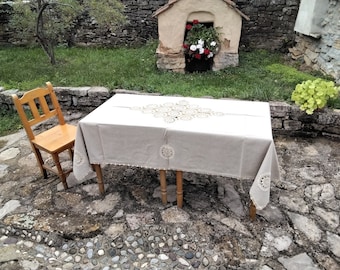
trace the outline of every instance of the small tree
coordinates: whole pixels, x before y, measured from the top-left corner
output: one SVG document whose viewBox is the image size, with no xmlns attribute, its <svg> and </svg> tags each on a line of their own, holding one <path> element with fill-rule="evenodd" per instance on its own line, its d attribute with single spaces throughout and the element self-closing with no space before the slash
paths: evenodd
<svg viewBox="0 0 340 270">
<path fill-rule="evenodd" d="M 104 27 L 113 31 L 120 25 L 125 23 L 126 19 L 123 14 L 124 8 L 123 4 L 118 0 L 49 0 L 15 0 L 13 3 L 13 14 L 10 22 L 10 26 L 13 30 L 14 35 L 22 40 L 24 40 L 28 43 L 38 41 L 41 46 L 49 58 L 52 65 L 56 63 L 54 52 L 55 45 L 65 42 L 65 36 L 73 30 L 83 15 L 87 13 L 92 17 L 99 27 Z"/>
</svg>

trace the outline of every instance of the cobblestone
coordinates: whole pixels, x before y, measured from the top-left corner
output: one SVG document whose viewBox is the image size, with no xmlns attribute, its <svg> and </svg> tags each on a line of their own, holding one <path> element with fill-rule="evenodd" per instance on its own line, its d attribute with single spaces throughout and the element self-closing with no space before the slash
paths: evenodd
<svg viewBox="0 0 340 270">
<path fill-rule="evenodd" d="M 258 211 L 256 221 L 252 222 L 247 215 L 249 200 L 248 192 L 251 182 L 234 179 L 184 173 L 184 209 L 178 209 L 174 200 L 163 206 L 159 197 L 159 176 L 158 171 L 118 166 L 105 166 L 103 170 L 106 186 L 105 196 L 99 195 L 96 179 L 91 179 L 83 184 L 63 190 L 57 177 L 51 175 L 47 180 L 41 177 L 31 154 L 30 147 L 24 134 L 20 132 L 0 139 L 5 142 L 0 152 L 0 235 L 0 269 L 142 269 L 243 269 L 277 270 L 308 269 L 340 269 L 340 232 L 339 221 L 340 199 L 340 142 L 323 138 L 306 138 L 276 137 L 275 142 L 280 164 L 281 180 L 271 183 L 271 202 L 264 210 Z M 167 172 L 169 191 L 174 192 L 175 176 L 173 172 Z M 231 195 L 234 200 L 224 197 Z M 217 190 L 226 189 L 223 193 Z"/>
</svg>

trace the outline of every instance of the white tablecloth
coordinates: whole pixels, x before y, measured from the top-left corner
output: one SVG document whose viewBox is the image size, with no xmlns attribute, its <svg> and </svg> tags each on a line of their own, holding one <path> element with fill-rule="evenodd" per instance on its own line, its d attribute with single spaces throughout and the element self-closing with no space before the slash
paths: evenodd
<svg viewBox="0 0 340 270">
<path fill-rule="evenodd" d="M 79 122 L 75 144 L 75 155 L 73 168 L 75 176 L 80 184 L 92 170 L 91 164 L 107 164 L 126 165 L 168 170 L 176 170 L 206 174 L 219 175 L 242 179 L 254 179 L 250 192 L 250 196 L 258 210 L 263 208 L 269 203 L 270 185 L 271 179 L 279 177 L 278 161 L 272 135 L 269 103 L 262 102 L 159 96 L 116 94 L 111 98 L 84 118 Z"/>
</svg>

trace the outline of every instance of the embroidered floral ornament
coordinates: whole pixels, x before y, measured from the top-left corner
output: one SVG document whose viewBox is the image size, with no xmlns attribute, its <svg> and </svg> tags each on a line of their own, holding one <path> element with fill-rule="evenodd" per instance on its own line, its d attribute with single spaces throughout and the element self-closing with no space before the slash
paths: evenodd
<svg viewBox="0 0 340 270">
<path fill-rule="evenodd" d="M 211 58 L 218 52 L 220 43 L 219 38 L 218 28 L 210 27 L 200 23 L 198 20 L 193 20 L 193 22 L 186 25 L 187 34 L 183 45 L 184 53 L 191 58 L 202 59 L 207 59 Z"/>
</svg>

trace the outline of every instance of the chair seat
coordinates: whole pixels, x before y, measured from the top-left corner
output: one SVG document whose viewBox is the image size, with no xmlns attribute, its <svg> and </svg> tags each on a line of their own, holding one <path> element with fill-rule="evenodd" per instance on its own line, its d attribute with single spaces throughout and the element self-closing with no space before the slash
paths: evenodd
<svg viewBox="0 0 340 270">
<path fill-rule="evenodd" d="M 50 153 L 54 153 L 62 151 L 65 149 L 69 148 L 70 145 L 74 144 L 75 137 L 76 133 L 76 126 L 68 124 L 58 125 L 54 127 L 35 136 L 35 138 L 31 142 L 39 148 Z"/>
</svg>

